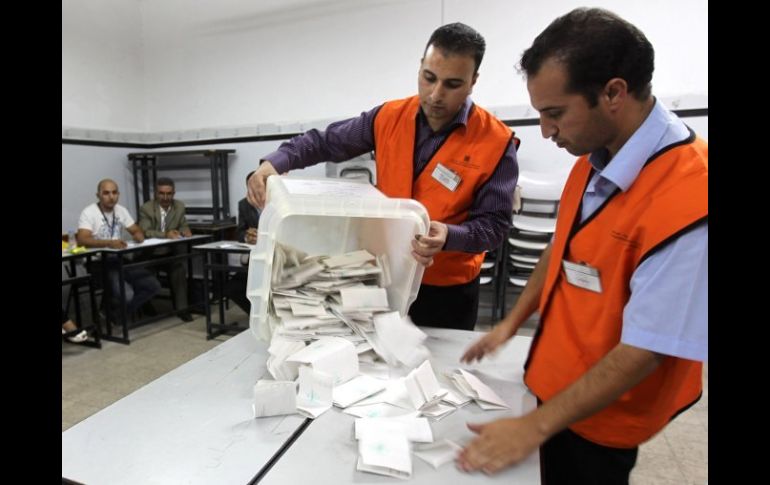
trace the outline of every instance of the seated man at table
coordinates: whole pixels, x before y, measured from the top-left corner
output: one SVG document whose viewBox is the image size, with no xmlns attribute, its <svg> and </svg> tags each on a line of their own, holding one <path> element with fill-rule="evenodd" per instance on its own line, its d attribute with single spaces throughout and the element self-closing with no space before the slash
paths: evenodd
<svg viewBox="0 0 770 485">
<path fill-rule="evenodd" d="M 126 208 L 118 204 L 119 194 L 117 183 L 110 179 L 104 179 L 98 183 L 96 195 L 99 201 L 86 207 L 81 213 L 79 219 L 77 237 L 78 244 L 90 248 L 101 248 L 122 249 L 127 247 L 127 243 L 121 239 L 124 227 L 137 243 L 144 242 L 144 235 L 141 229 L 135 222 Z M 145 268 L 131 268 L 124 271 L 125 289 L 125 302 L 129 315 L 135 314 L 137 310 L 160 290 L 160 282 Z M 117 267 L 118 255 L 109 255 L 104 258 L 103 264 L 107 272 L 113 298 L 118 298 L 120 294 L 120 282 Z"/>
<path fill-rule="evenodd" d="M 157 180 L 155 190 L 155 199 L 142 204 L 139 214 L 139 226 L 147 237 L 158 238 L 177 239 L 181 237 L 190 237 L 192 234 L 185 216 L 185 206 L 183 202 L 174 199 L 175 191 L 175 184 L 173 179 L 162 177 Z M 183 321 L 188 322 L 194 319 L 186 309 L 188 305 L 186 265 L 185 260 L 178 260 L 163 266 L 168 274 L 169 282 L 174 298 L 174 308 L 179 310 L 178 315 Z M 165 256 L 171 254 L 179 254 L 184 248 L 179 244 L 172 247 L 159 247 L 152 251 L 152 256 Z"/>
<path fill-rule="evenodd" d="M 253 245 L 257 243 L 257 228 L 259 223 L 260 211 L 249 203 L 245 197 L 238 202 L 238 212 L 237 233 L 238 241 Z M 250 302 L 246 296 L 247 278 L 247 273 L 235 273 L 232 278 L 227 284 L 226 291 L 227 296 L 233 301 L 245 312 L 249 315 L 251 306 Z M 243 254 L 241 258 L 241 264 L 248 267 L 248 254 Z M 246 178 L 247 184 L 249 178 L 255 171 L 251 171 Z"/>
</svg>

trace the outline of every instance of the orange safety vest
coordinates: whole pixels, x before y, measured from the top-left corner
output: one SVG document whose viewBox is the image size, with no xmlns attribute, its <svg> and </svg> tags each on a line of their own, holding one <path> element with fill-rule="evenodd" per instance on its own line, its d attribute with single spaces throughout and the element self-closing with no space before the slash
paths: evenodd
<svg viewBox="0 0 770 485">
<path fill-rule="evenodd" d="M 573 168 L 562 195 L 550 260 L 540 301 L 541 324 L 530 350 L 525 373 L 525 384 L 543 401 L 547 401 L 576 381 L 620 342 L 624 308 L 630 297 L 629 283 L 634 271 L 647 256 L 683 231 L 708 219 L 708 144 L 692 134 L 688 139 L 670 146 L 652 157 L 627 192 L 617 191 L 603 207 L 581 224 L 579 215 L 582 196 L 593 172 L 586 156 L 581 157 Z M 701 394 L 702 366 L 700 362 L 669 356 L 663 360 L 656 370 L 610 405 L 593 415 L 570 426 L 570 430 L 591 441 L 609 447 L 632 448 L 647 440 L 660 430 L 677 414 L 695 402 Z M 587 264 L 599 270 L 602 294 L 569 284 L 562 272 L 562 260 Z"/>
<path fill-rule="evenodd" d="M 421 202 L 427 209 L 430 219 L 450 224 L 459 224 L 466 220 L 476 192 L 492 175 L 513 137 L 513 133 L 506 125 L 486 111 L 475 105 L 471 107 L 466 126 L 460 126 L 454 129 L 433 156 L 417 179 L 413 178 L 416 122 L 419 106 L 418 95 L 408 98 L 386 102 L 377 113 L 374 124 L 377 177 L 377 187 L 389 197 L 410 198 Z M 441 251 L 434 256 L 434 264 L 426 268 L 422 282 L 429 285 L 446 286 L 462 284 L 471 281 L 479 274 L 485 254 L 455 251 Z M 461 177 L 461 181 L 453 192 L 431 176 L 439 163 L 453 171 Z"/>
</svg>

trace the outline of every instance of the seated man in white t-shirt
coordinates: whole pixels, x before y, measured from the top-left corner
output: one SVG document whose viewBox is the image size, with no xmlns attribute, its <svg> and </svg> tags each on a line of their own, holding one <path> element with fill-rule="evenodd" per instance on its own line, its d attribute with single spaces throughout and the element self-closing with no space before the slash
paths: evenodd
<svg viewBox="0 0 770 485">
<path fill-rule="evenodd" d="M 144 241 L 144 234 L 125 207 L 118 204 L 119 192 L 116 182 L 110 179 L 104 179 L 98 183 L 97 194 L 98 202 L 89 205 L 81 212 L 78 224 L 77 240 L 78 244 L 91 248 L 106 248 L 121 249 L 128 246 L 121 238 L 123 227 L 127 230 L 135 241 L 140 243 Z M 126 304 L 128 313 L 133 314 L 146 302 L 160 291 L 160 284 L 155 276 L 145 268 L 131 268 L 124 271 Z M 117 298 L 120 293 L 120 283 L 117 270 L 113 267 L 116 261 L 111 257 L 105 259 L 104 263 L 107 267 L 112 295 Z"/>
</svg>

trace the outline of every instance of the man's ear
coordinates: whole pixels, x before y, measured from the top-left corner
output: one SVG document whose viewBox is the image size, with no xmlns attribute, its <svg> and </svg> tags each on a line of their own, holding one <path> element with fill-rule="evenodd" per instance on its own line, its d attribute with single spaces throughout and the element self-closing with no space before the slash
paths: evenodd
<svg viewBox="0 0 770 485">
<path fill-rule="evenodd" d="M 625 101 L 628 95 L 628 87 L 627 83 L 624 79 L 615 77 L 609 80 L 605 85 L 602 95 L 611 111 L 614 111 L 620 108 Z"/>
</svg>

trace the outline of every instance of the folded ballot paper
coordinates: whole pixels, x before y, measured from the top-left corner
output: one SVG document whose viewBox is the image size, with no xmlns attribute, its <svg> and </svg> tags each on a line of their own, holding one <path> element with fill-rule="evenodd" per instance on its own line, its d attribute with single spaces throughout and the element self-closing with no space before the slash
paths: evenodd
<svg viewBox="0 0 770 485">
<path fill-rule="evenodd" d="M 426 347 L 422 344 L 428 336 L 414 325 L 408 317 L 401 317 L 398 312 L 388 312 L 374 315 L 373 319 L 376 332 L 372 334 L 367 334 L 367 339 L 377 353 L 390 365 L 397 365 L 402 364 L 409 368 L 413 368 L 428 358 L 430 354 Z"/>
<path fill-rule="evenodd" d="M 359 458 L 357 464 L 357 470 L 388 476 L 403 478 L 410 478 L 412 471 L 409 441 L 428 443 L 433 441 L 432 431 L 429 424 L 425 418 L 418 418 L 413 415 L 391 418 L 360 418 L 355 420 L 355 436 L 359 443 Z"/>
<path fill-rule="evenodd" d="M 462 369 L 457 369 L 454 373 L 446 375 L 455 385 L 461 393 L 474 399 L 479 406 L 485 410 L 494 410 L 507 409 L 511 407 L 490 388 L 474 375 Z"/>
<path fill-rule="evenodd" d="M 332 376 L 334 386 L 346 382 L 359 374 L 358 357 L 354 345 L 348 340 L 338 337 L 323 337 L 287 358 L 287 362 L 297 362 L 310 365 L 315 370 Z"/>
<path fill-rule="evenodd" d="M 268 351 L 269 355 L 266 364 L 268 370 L 275 380 L 282 381 L 292 381 L 297 379 L 299 363 L 285 361 L 288 357 L 305 348 L 304 342 L 300 341 L 294 341 L 286 339 L 277 334 L 272 337 Z"/>
<path fill-rule="evenodd" d="M 260 380 L 254 385 L 254 402 L 252 407 L 255 418 L 262 417 L 295 414 L 297 411 L 296 394 L 296 384 L 292 381 L 282 381 Z"/>
<path fill-rule="evenodd" d="M 412 371 L 405 377 L 404 382 L 411 402 L 416 410 L 422 410 L 431 407 L 438 403 L 447 392 L 440 387 L 437 379 L 429 361 L 425 360 L 421 365 Z"/>
<path fill-rule="evenodd" d="M 327 373 L 315 370 L 306 365 L 299 368 L 299 390 L 296 400 L 296 410 L 301 414 L 310 418 L 316 418 L 332 407 L 332 400 L 333 377 Z"/>
<path fill-rule="evenodd" d="M 379 392 L 385 389 L 386 385 L 385 381 L 364 375 L 360 375 L 343 384 L 334 387 L 332 395 L 334 405 L 342 408 L 346 408 L 361 400 Z"/>
<path fill-rule="evenodd" d="M 447 439 L 432 443 L 414 445 L 413 454 L 423 460 L 434 468 L 438 468 L 442 465 L 453 461 L 462 448 L 461 446 Z"/>
</svg>

